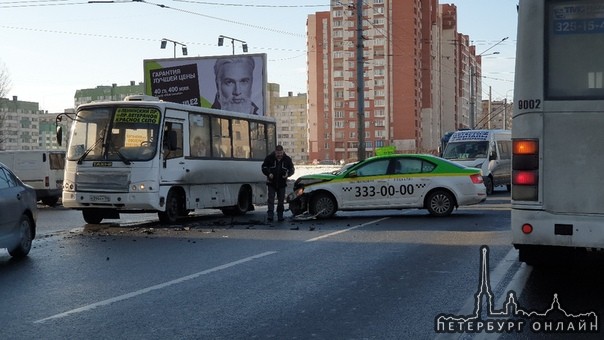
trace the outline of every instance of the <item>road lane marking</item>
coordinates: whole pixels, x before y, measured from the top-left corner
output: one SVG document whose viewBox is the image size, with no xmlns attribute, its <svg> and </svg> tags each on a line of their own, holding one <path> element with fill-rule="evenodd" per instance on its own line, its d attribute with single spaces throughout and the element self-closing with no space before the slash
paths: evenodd
<svg viewBox="0 0 604 340">
<path fill-rule="evenodd" d="M 513 246 L 506 255 L 498 264 L 489 274 L 490 281 L 489 284 L 492 289 L 498 286 L 512 266 L 517 263 L 517 251 Z M 466 301 L 464 305 L 458 312 L 456 315 L 462 315 L 471 314 L 474 309 L 476 303 L 475 294 L 474 292 Z"/>
<path fill-rule="evenodd" d="M 222 265 L 215 267 L 193 274 L 179 278 L 170 281 L 145 288 L 132 292 L 108 299 L 84 306 L 61 313 L 57 314 L 35 321 L 36 324 L 43 323 L 50 320 L 63 318 L 67 316 L 92 310 L 98 307 L 109 305 L 113 303 L 129 299 L 157 290 L 165 288 L 212 273 L 232 267 L 257 259 L 277 253 L 277 251 L 269 251 L 248 257 Z"/>
<path fill-rule="evenodd" d="M 333 236 L 337 235 L 338 234 L 346 232 L 363 227 L 367 225 L 374 224 L 390 218 L 391 217 L 384 217 L 379 219 L 368 222 L 355 226 L 345 229 L 337 231 L 323 235 L 303 241 L 306 242 L 312 242 L 316 241 Z"/>
</svg>

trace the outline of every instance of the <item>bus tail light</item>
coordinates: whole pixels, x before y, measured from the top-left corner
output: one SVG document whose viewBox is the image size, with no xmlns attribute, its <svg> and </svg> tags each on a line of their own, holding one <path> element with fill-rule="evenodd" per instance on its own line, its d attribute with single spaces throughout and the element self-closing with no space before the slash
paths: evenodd
<svg viewBox="0 0 604 340">
<path fill-rule="evenodd" d="M 516 170 L 518 171 L 514 171 L 514 175 L 512 179 L 512 183 L 518 185 L 529 185 L 534 186 L 538 185 L 538 173 L 535 171 L 530 170 L 532 171 Z"/>
<path fill-rule="evenodd" d="M 44 180 L 45 184 L 44 183 L 45 187 L 45 188 L 49 188 L 50 186 L 50 181 L 49 176 L 45 176 L 45 182 Z"/>
<path fill-rule="evenodd" d="M 538 141 L 536 140 L 515 140 L 513 146 L 513 153 L 516 155 L 533 155 L 538 153 Z"/>
<path fill-rule="evenodd" d="M 538 201 L 539 173 L 539 139 L 512 139 L 512 200 Z"/>
<path fill-rule="evenodd" d="M 532 233 L 533 229 L 533 226 L 530 224 L 526 223 L 524 224 L 523 224 L 521 229 L 524 234 L 528 234 Z"/>
</svg>

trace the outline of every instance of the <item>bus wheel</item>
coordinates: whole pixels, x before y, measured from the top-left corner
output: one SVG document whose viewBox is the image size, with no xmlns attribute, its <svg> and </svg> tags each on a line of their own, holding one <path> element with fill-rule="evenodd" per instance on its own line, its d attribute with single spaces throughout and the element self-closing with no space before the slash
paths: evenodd
<svg viewBox="0 0 604 340">
<path fill-rule="evenodd" d="M 82 212 L 84 220 L 89 224 L 98 224 L 103 220 L 103 216 L 98 210 L 92 209 L 84 209 Z"/>
<path fill-rule="evenodd" d="M 491 177 L 486 177 L 484 180 L 484 184 L 486 187 L 486 194 L 488 195 L 492 195 L 494 191 L 494 187 L 493 180 Z"/>
<path fill-rule="evenodd" d="M 249 209 L 252 200 L 251 195 L 249 188 L 245 187 L 241 187 L 239 191 L 238 196 L 237 204 L 231 207 L 221 209 L 224 215 L 229 216 L 237 216 L 245 214 Z"/>
<path fill-rule="evenodd" d="M 443 190 L 437 190 L 432 192 L 427 196 L 425 205 L 427 209 L 431 215 L 440 217 L 443 216 L 447 216 L 451 214 L 455 206 L 454 198 L 450 192 Z"/>
<path fill-rule="evenodd" d="M 58 202 L 59 198 L 57 197 L 49 197 L 42 199 L 42 203 L 50 207 L 54 207 Z"/>
<path fill-rule="evenodd" d="M 182 204 L 181 200 L 179 196 L 175 190 L 170 190 L 167 197 L 166 202 L 166 206 L 165 211 L 159 211 L 158 216 L 161 223 L 166 224 L 175 224 L 180 216 L 180 213 Z"/>
<path fill-rule="evenodd" d="M 324 218 L 328 218 L 334 215 L 337 210 L 337 204 L 334 198 L 330 194 L 322 192 L 314 195 L 311 201 L 309 209 L 311 214 L 321 219 Z"/>
</svg>

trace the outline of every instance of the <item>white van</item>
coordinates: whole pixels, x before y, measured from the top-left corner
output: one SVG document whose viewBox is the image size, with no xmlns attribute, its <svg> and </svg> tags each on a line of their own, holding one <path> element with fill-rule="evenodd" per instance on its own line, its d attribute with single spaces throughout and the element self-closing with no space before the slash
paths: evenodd
<svg viewBox="0 0 604 340">
<path fill-rule="evenodd" d="M 27 150 L 21 150 L 17 151 L 0 151 L 0 162 L 4 164 L 16 174 L 24 183 L 29 185 L 35 189 L 37 200 L 49 206 L 55 206 L 61 197 L 63 184 L 65 160 L 65 151 Z"/>
<path fill-rule="evenodd" d="M 511 130 L 461 130 L 453 133 L 448 142 L 443 153 L 442 157 L 469 167 L 475 167 L 481 169 L 485 185 L 487 189 L 487 194 L 493 194 L 494 187 L 506 185 L 508 191 L 511 190 Z"/>
</svg>

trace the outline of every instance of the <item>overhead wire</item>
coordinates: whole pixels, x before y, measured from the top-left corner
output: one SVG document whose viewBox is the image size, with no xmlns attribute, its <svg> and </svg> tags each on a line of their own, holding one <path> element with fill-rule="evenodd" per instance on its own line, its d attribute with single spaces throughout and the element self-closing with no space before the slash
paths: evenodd
<svg viewBox="0 0 604 340">
<path fill-rule="evenodd" d="M 305 38 L 306 35 L 268 27 L 246 23 L 240 21 L 212 16 L 185 9 L 177 8 L 160 3 L 143 0 L 121 0 L 106 2 L 108 1 L 85 1 L 85 2 L 69 0 L 26 0 L 24 1 L 12 1 L 3 3 L 0 8 L 16 8 L 21 7 L 44 6 L 88 5 L 102 3 L 141 3 L 171 10 L 204 17 L 256 29 L 268 31 L 274 33 L 287 35 L 296 37 Z M 77 35 L 106 38 L 147 41 L 154 41 L 158 39 L 132 37 L 113 35 L 107 35 L 77 32 L 64 31 L 45 29 L 36 29 L 21 27 L 0 25 L 0 27 L 10 29 L 15 29 L 62 34 Z M 326 5 L 273 5 L 222 3 L 202 1 L 183 1 L 173 0 L 179 2 L 188 2 L 198 4 L 221 6 L 233 6 L 267 8 L 285 8 L 318 7 Z M 297 49 L 288 49 L 268 47 L 263 47 L 253 46 L 257 50 L 302 52 L 305 50 Z M 212 44 L 198 43 L 192 42 L 183 42 L 192 45 L 198 45 L 215 46 Z M 274 59 L 277 60 L 289 60 L 301 57 L 297 55 L 289 58 Z"/>
<path fill-rule="evenodd" d="M 8 29 L 29 31 L 46 33 L 50 33 L 72 35 L 78 35 L 82 36 L 103 38 L 118 39 L 126 40 L 149 41 L 157 41 L 160 39 L 154 38 L 134 37 L 115 35 L 88 33 L 68 31 L 54 30 L 46 29 L 30 28 L 4 25 L 0 25 L 0 28 Z M 265 50 L 279 51 L 290 52 L 304 52 L 304 50 L 296 49 L 274 48 L 269 48 L 257 47 L 258 49 Z M 190 42 L 182 41 L 188 45 L 193 45 L 214 46 L 214 44 L 202 43 L 194 42 Z"/>
<path fill-rule="evenodd" d="M 235 20 L 222 18 L 200 13 L 194 11 L 173 7 L 160 3 L 143 0 L 116 0 L 111 3 L 141 3 L 175 11 L 191 14 L 229 23 L 257 29 L 296 37 L 305 38 L 306 35 L 296 33 L 263 26 L 246 23 Z M 254 4 L 230 3 L 191 0 L 172 0 L 176 2 L 205 5 L 235 7 L 276 8 L 301 8 L 324 7 L 327 5 L 312 4 L 282 5 Z M 71 0 L 26 0 L 22 1 L 15 1 L 3 2 L 0 7 L 1 8 L 29 7 L 34 6 L 55 6 L 78 5 L 92 4 L 93 2 L 86 1 L 84 2 Z M 120 39 L 148 41 L 154 41 L 157 39 L 128 37 L 122 36 L 92 34 L 77 32 L 60 31 L 44 29 L 32 29 L 20 27 L 8 26 L 0 26 L 0 27 L 12 29 L 18 29 L 54 33 Z M 370 21 L 364 18 L 362 20 L 371 27 L 390 43 L 397 51 L 403 53 L 405 52 L 401 44 L 396 44 L 391 35 L 386 34 L 384 28 L 376 26 Z M 387 23 L 394 30 L 402 30 L 389 16 L 384 16 Z M 264 48 L 256 46 L 255 48 L 262 50 L 269 50 L 302 52 L 304 50 L 292 49 Z M 354 4 L 347 5 L 339 3 L 350 10 L 354 10 Z M 363 1 L 363 4 L 369 8 L 373 8 L 373 5 Z M 209 44 L 187 42 L 187 44 L 193 44 L 214 46 Z M 301 56 L 301 55 L 288 58 L 282 58 L 281 60 L 293 59 Z M 387 55 L 385 57 L 391 56 L 404 55 L 396 53 Z M 455 70 L 444 70 L 451 74 L 455 74 Z M 472 42 L 488 43 L 487 41 L 477 40 Z M 452 40 L 447 43 L 456 44 L 456 40 Z M 343 14 L 348 16 L 345 8 Z M 101 4 L 105 1 L 97 1 Z"/>
<path fill-rule="evenodd" d="M 305 8 L 324 7 L 329 6 L 324 4 L 310 5 L 312 4 L 304 5 L 303 4 L 297 5 L 277 5 L 255 4 L 228 3 L 220 2 L 197 1 L 191 0 L 172 0 L 178 2 L 188 3 L 217 6 L 244 7 L 269 8 Z"/>
<path fill-rule="evenodd" d="M 87 5 L 88 3 L 87 1 L 83 2 L 82 1 L 66 0 L 32 0 L 28 1 L 17 1 L 3 2 L 0 4 L 0 8 L 13 8 L 36 7 L 42 7 L 57 6 L 80 5 Z"/>
<path fill-rule="evenodd" d="M 228 23 L 270 32 L 302 38 L 306 38 L 306 35 L 273 28 L 243 22 L 231 19 L 222 18 L 193 11 L 174 7 L 159 3 L 143 0 L 118 0 L 109 2 L 105 1 L 83 1 L 85 2 L 69 0 L 27 0 L 25 1 L 13 1 L 6 3 L 0 4 L 0 8 L 36 7 L 41 6 L 55 6 L 78 5 L 88 5 L 112 3 L 141 3 L 180 12 L 207 18 Z M 289 6 L 283 8 L 290 8 L 301 7 L 301 5 Z M 263 5 L 258 5 L 254 7 L 259 7 Z M 264 5 L 265 9 L 269 5 Z M 278 8 L 277 6 L 273 6 L 274 8 Z"/>
<path fill-rule="evenodd" d="M 307 36 L 300 34 L 271 28 L 252 24 L 242 22 L 230 19 L 221 18 L 188 10 L 172 7 L 162 4 L 154 3 L 149 1 L 143 0 L 133 0 L 133 2 L 138 2 L 151 5 L 157 6 L 163 8 L 170 9 L 176 11 L 190 14 L 212 19 L 230 23 L 256 29 L 268 31 L 273 33 L 277 33 L 292 36 L 305 38 Z"/>
</svg>

